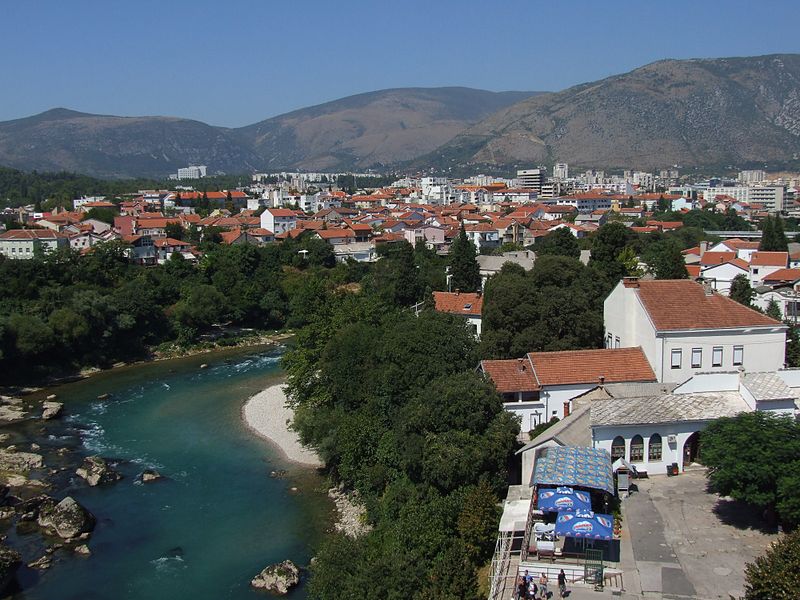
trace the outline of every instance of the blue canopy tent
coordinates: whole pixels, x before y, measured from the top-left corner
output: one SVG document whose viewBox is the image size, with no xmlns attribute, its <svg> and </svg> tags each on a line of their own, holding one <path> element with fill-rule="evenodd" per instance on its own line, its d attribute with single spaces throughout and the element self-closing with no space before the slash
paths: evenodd
<svg viewBox="0 0 800 600">
<path fill-rule="evenodd" d="M 599 540 L 613 540 L 613 517 L 609 515 L 599 514 L 589 511 L 577 511 L 575 512 L 561 512 L 556 519 L 555 529 L 555 533 L 564 537 L 569 537 Z"/>
<path fill-rule="evenodd" d="M 535 462 L 535 467 L 530 484 L 539 488 L 547 486 L 572 486 L 600 490 L 614 495 L 613 476 L 611 466 L 611 457 L 605 449 L 582 447 L 547 447 L 537 451 Z"/>
<path fill-rule="evenodd" d="M 591 511 L 591 499 L 588 493 L 574 490 L 570 487 L 558 487 L 555 489 L 543 489 L 538 493 L 537 502 L 537 508 L 544 512 L 575 511 Z"/>
</svg>

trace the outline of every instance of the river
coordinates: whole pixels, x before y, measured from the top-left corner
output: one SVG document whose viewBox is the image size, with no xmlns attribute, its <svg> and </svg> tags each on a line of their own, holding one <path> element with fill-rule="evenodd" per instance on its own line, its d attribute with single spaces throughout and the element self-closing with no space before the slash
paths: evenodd
<svg viewBox="0 0 800 600">
<path fill-rule="evenodd" d="M 256 352 L 239 351 L 215 358 L 208 355 L 113 370 L 54 390 L 66 407 L 61 423 L 50 425 L 39 441 L 45 446 L 74 445 L 78 451 L 122 460 L 118 468 L 126 477 L 117 483 L 91 488 L 74 475 L 62 477 L 64 489 L 53 490 L 56 496 L 72 495 L 98 518 L 89 545 L 92 555 L 86 558 L 60 551 L 53 567 L 42 573 L 24 567 L 17 576 L 23 589 L 13 597 L 18 600 L 160 599 L 235 600 L 265 597 L 249 587 L 249 580 L 268 564 L 290 558 L 300 565 L 307 565 L 315 541 L 327 525 L 328 505 L 320 491 L 323 481 L 313 472 L 292 468 L 287 479 L 270 479 L 270 470 L 288 467 L 271 447 L 243 426 L 240 410 L 245 400 L 279 378 L 279 351 Z M 35 557 L 38 535 L 9 532 L 9 544 L 23 551 L 26 562 Z M 142 485 L 136 478 L 147 467 L 158 469 L 167 479 Z M 294 600 L 306 597 L 302 586 L 291 595 Z M 111 394 L 107 400 L 96 399 L 101 394 Z M 207 361 L 209 369 L 198 368 Z"/>
</svg>

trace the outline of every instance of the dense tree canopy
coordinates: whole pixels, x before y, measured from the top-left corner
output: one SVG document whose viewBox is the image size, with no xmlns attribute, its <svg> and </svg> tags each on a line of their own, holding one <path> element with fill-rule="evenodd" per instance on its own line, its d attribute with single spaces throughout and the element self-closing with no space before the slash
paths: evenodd
<svg viewBox="0 0 800 600">
<path fill-rule="evenodd" d="M 766 251 L 779 251 L 784 252 L 788 251 L 788 241 L 784 232 L 783 222 L 779 216 L 768 216 L 763 221 L 761 226 L 762 236 L 759 246 L 759 250 Z"/>
<path fill-rule="evenodd" d="M 557 255 L 569 257 L 578 259 L 580 256 L 580 248 L 577 240 L 568 228 L 562 227 L 537 240 L 533 248 L 537 256 L 552 255 Z"/>
<path fill-rule="evenodd" d="M 786 527 L 795 528 L 800 522 L 800 426 L 794 419 L 757 411 L 740 414 L 735 417 L 719 419 L 709 424 L 701 436 L 700 454 L 702 461 L 709 469 L 707 475 L 711 488 L 716 492 L 744 502 L 761 511 L 773 512 Z"/>
<path fill-rule="evenodd" d="M 297 344 L 285 357 L 291 401 L 295 407 L 295 426 L 302 440 L 319 450 L 334 478 L 361 492 L 374 531 L 354 541 L 337 535 L 325 541 L 317 554 L 309 587 L 309 596 L 323 600 L 345 598 L 477 598 L 475 571 L 490 554 L 497 528 L 497 496 L 506 482 L 506 464 L 515 447 L 518 422 L 504 410 L 494 387 L 475 372 L 476 344 L 463 319 L 425 309 L 418 317 L 387 297 L 367 287 L 359 294 L 330 289 L 309 324 L 298 332 Z"/>
<path fill-rule="evenodd" d="M 528 352 L 601 347 L 603 332 L 603 302 L 612 287 L 602 271 L 582 265 L 577 259 L 560 256 L 542 256 L 536 260 L 533 270 L 527 274 L 519 265 L 507 263 L 496 276 L 488 279 L 484 295 L 481 352 L 482 358 L 511 358 L 521 356 Z"/>
<path fill-rule="evenodd" d="M 626 274 L 626 267 L 620 260 L 620 256 L 633 237 L 633 233 L 621 222 L 613 221 L 601 226 L 593 235 L 591 239 L 592 244 L 591 249 L 590 265 L 602 272 L 610 280 L 615 282 Z"/>
<path fill-rule="evenodd" d="M 800 530 L 777 539 L 764 555 L 757 558 L 753 563 L 749 563 L 745 569 L 746 580 L 745 595 L 745 600 L 796 600 L 800 587 Z"/>
<path fill-rule="evenodd" d="M 656 279 L 684 279 L 688 278 L 688 273 L 680 247 L 674 239 L 665 239 L 649 246 L 643 258 L 649 269 L 655 276 Z"/>
</svg>

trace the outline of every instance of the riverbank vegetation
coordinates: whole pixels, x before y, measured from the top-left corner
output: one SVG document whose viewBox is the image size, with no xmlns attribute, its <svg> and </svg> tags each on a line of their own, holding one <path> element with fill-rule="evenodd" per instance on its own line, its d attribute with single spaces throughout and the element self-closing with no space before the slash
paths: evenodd
<svg viewBox="0 0 800 600">
<path fill-rule="evenodd" d="M 336 264 L 328 243 L 308 238 L 265 247 L 211 245 L 197 267 L 177 256 L 160 266 L 144 267 L 129 263 L 124 245 L 117 243 L 100 244 L 85 256 L 69 250 L 26 260 L 0 260 L 0 379 L 9 383 L 36 381 L 75 372 L 86 367 L 107 367 L 117 362 L 148 358 L 159 345 L 190 346 L 206 340 L 219 323 L 228 328 L 250 328 L 268 330 L 302 326 L 313 312 L 319 287 L 343 285 L 362 279 L 363 273 L 359 265 Z M 308 250 L 305 258 L 297 250 Z"/>
<path fill-rule="evenodd" d="M 325 295 L 310 323 L 298 332 L 297 343 L 285 358 L 290 395 L 295 409 L 295 427 L 304 442 L 316 447 L 334 478 L 357 490 L 365 503 L 372 531 L 356 540 L 337 534 L 324 541 L 312 570 L 309 593 L 320 600 L 348 598 L 477 598 L 476 569 L 491 557 L 497 528 L 499 494 L 506 488 L 506 465 L 516 445 L 517 421 L 504 410 L 494 387 L 475 372 L 477 345 L 461 318 L 425 309 L 419 315 L 367 288 L 359 294 L 336 290 Z M 383 273 L 389 278 L 404 279 L 407 275 L 402 268 Z"/>
</svg>

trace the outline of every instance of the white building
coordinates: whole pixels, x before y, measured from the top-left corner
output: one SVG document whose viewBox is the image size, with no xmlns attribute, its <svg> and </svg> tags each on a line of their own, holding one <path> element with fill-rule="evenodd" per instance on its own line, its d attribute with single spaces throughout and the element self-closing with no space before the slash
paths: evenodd
<svg viewBox="0 0 800 600">
<path fill-rule="evenodd" d="M 760 183 L 766 179 L 766 175 L 765 171 L 761 170 L 744 170 L 739 172 L 738 181 L 743 184 L 747 185 L 749 184 Z"/>
<path fill-rule="evenodd" d="M 530 189 L 539 192 L 546 178 L 546 169 L 542 168 L 535 168 L 537 169 L 518 170 L 517 175 L 518 187 L 526 189 Z"/>
<path fill-rule="evenodd" d="M 554 180 L 562 181 L 569 178 L 569 168 L 567 163 L 556 163 L 553 168 L 553 174 L 552 176 Z"/>
<path fill-rule="evenodd" d="M 449 292 L 433 292 L 435 307 L 436 311 L 460 316 L 466 320 L 472 332 L 476 337 L 480 337 L 482 328 L 482 312 L 483 298 L 481 293 Z"/>
<path fill-rule="evenodd" d="M 783 366 L 787 326 L 715 292 L 709 288 L 690 280 L 665 280 L 641 281 L 635 278 L 625 278 L 614 289 L 604 302 L 604 320 L 606 332 L 606 345 L 610 347 L 641 347 L 660 382 L 682 382 L 701 371 L 721 371 L 741 368 L 747 371 L 775 371 Z"/>
<path fill-rule="evenodd" d="M 268 208 L 260 215 L 261 223 L 261 228 L 265 229 L 276 235 L 284 233 L 297 227 L 297 216 L 294 210 L 279 208 Z"/>
<path fill-rule="evenodd" d="M 526 432 L 554 417 L 561 419 L 570 414 L 572 407 L 572 400 L 594 388 L 600 383 L 641 382 L 656 382 L 656 377 L 641 348 L 619 348 L 549 352 L 534 352 L 521 359 L 482 361 L 479 368 L 490 377 L 503 400 L 505 409 L 520 417 L 522 431 Z"/>
<path fill-rule="evenodd" d="M 184 168 L 179 168 L 177 172 L 177 180 L 192 179 L 198 179 L 206 176 L 207 171 L 207 167 L 204 165 L 193 166 L 191 165 Z"/>
<path fill-rule="evenodd" d="M 19 229 L 10 230 L 0 234 L 0 254 L 11 259 L 32 259 L 37 253 L 57 250 L 61 248 L 68 248 L 70 244 L 69 237 L 65 234 L 47 229 Z"/>
</svg>

